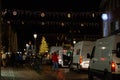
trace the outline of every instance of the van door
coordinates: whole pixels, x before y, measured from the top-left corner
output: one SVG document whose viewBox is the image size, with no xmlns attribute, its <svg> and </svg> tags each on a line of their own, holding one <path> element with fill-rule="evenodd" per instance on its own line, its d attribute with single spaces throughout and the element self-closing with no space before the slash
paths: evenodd
<svg viewBox="0 0 120 80">
<path fill-rule="evenodd" d="M 96 51 L 92 51 L 91 58 L 92 58 L 90 62 L 90 68 L 92 68 L 98 70 L 99 70 L 99 66 L 101 65 L 99 58 L 100 60 L 101 54 L 100 55 L 101 52 L 100 47 L 96 46 L 96 48 L 95 46 L 93 50 L 94 50 Z"/>
<path fill-rule="evenodd" d="M 101 39 L 96 42 L 96 43 L 94 55 L 91 56 L 95 56 L 91 59 L 90 67 L 91 65 L 91 68 L 98 70 L 104 71 L 103 70 L 107 67 L 108 69 L 109 65 L 109 61 L 110 57 L 109 59 L 110 55 L 109 57 L 110 53 L 110 49 L 112 48 L 107 47 L 113 45 L 108 43 L 111 43 L 107 41 L 110 41 L 105 39 L 103 40 Z M 103 65 L 104 65 L 104 66 L 103 67 Z"/>
<path fill-rule="evenodd" d="M 117 49 L 116 54 L 116 59 L 115 57 L 116 66 L 115 66 L 117 70 L 115 71 L 120 72 L 120 43 L 117 43 L 117 47 L 116 51 Z"/>
</svg>

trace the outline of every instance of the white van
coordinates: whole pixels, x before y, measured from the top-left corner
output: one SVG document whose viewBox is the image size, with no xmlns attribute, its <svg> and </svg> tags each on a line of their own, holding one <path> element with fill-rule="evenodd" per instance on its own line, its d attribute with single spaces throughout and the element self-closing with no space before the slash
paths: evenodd
<svg viewBox="0 0 120 80">
<path fill-rule="evenodd" d="M 71 58 L 71 54 L 68 54 L 68 52 L 71 53 L 73 53 L 68 50 L 62 49 L 64 50 L 59 50 L 59 53 L 58 62 L 61 68 L 62 67 L 69 67 L 69 63 Z"/>
<path fill-rule="evenodd" d="M 50 54 L 55 53 L 53 52 L 57 52 L 58 56 L 59 54 L 58 59 L 58 63 L 60 67 L 68 67 L 69 65 L 69 63 L 71 56 L 68 54 L 69 50 L 65 49 L 61 46 L 52 46 L 50 49 Z"/>
<path fill-rule="evenodd" d="M 73 58 L 69 68 L 72 70 L 86 69 L 88 69 L 90 59 L 88 57 L 87 59 L 87 54 L 91 53 L 94 46 L 95 42 L 89 41 L 81 41 L 79 42 L 74 45 Z"/>
<path fill-rule="evenodd" d="M 104 79 L 101 80 L 120 80 L 120 35 L 113 35 L 105 38 L 99 39 L 96 41 L 95 48 L 94 46 L 90 59 L 91 57 L 89 68 L 89 80 L 94 80 L 95 76 L 96 76 Z M 117 77 L 119 78 L 114 78 Z M 119 76 L 116 76 L 117 75 Z"/>
<path fill-rule="evenodd" d="M 50 49 L 50 54 L 55 53 L 53 52 L 58 52 L 59 50 L 63 50 L 63 47 L 61 46 L 51 46 Z"/>
</svg>

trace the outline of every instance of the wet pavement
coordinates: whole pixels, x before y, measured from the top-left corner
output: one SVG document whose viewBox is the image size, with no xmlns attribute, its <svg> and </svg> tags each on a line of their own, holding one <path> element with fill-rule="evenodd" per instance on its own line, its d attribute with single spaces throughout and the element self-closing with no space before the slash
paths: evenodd
<svg viewBox="0 0 120 80">
<path fill-rule="evenodd" d="M 69 72 L 69 68 L 59 68 L 59 70 L 57 71 L 53 71 L 51 67 L 52 66 L 46 65 L 42 65 L 42 67 L 40 71 L 36 71 L 32 69 L 27 67 L 17 68 L 13 68 L 7 67 L 5 68 L 1 67 L 1 80 L 88 80 L 88 75 L 85 73 L 81 73 L 70 71 Z"/>
<path fill-rule="evenodd" d="M 1 68 L 1 80 L 42 80 L 40 77 L 38 73 L 35 73 L 37 72 L 33 70 L 25 67 L 26 68 L 12 68 L 9 67 L 5 68 Z"/>
<path fill-rule="evenodd" d="M 44 66 L 43 71 L 41 71 L 41 75 L 42 75 L 44 79 L 42 80 L 88 80 L 88 77 L 87 72 L 82 72 L 70 71 L 69 68 L 59 68 L 59 71 L 53 71 L 51 67 L 52 66 Z"/>
</svg>

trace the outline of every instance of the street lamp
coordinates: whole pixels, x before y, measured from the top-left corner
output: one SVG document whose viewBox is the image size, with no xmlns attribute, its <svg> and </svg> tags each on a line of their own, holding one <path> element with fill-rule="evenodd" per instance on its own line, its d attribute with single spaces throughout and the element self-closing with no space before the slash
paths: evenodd
<svg viewBox="0 0 120 80">
<path fill-rule="evenodd" d="M 76 44 L 76 40 L 73 40 L 73 44 L 75 45 Z"/>
<path fill-rule="evenodd" d="M 34 48 L 36 54 L 36 42 L 37 34 L 32 35 L 34 36 Z"/>
<path fill-rule="evenodd" d="M 102 16 L 101 16 L 104 21 L 107 20 L 108 20 L 108 15 L 105 13 L 103 13 Z"/>
<path fill-rule="evenodd" d="M 105 37 L 109 35 L 109 31 L 108 20 L 108 14 L 107 13 L 103 13 L 101 17 L 102 17 L 103 23 L 103 37 Z"/>
</svg>

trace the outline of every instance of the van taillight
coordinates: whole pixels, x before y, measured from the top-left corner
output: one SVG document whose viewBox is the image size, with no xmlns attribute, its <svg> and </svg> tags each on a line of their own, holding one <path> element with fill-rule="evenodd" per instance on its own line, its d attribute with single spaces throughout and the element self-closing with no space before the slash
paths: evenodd
<svg viewBox="0 0 120 80">
<path fill-rule="evenodd" d="M 115 62 L 112 62 L 111 65 L 111 71 L 114 72 L 115 72 L 115 66 L 116 68 Z"/>
<path fill-rule="evenodd" d="M 81 65 L 82 62 L 82 56 L 80 56 L 80 60 L 79 61 Z"/>
</svg>

